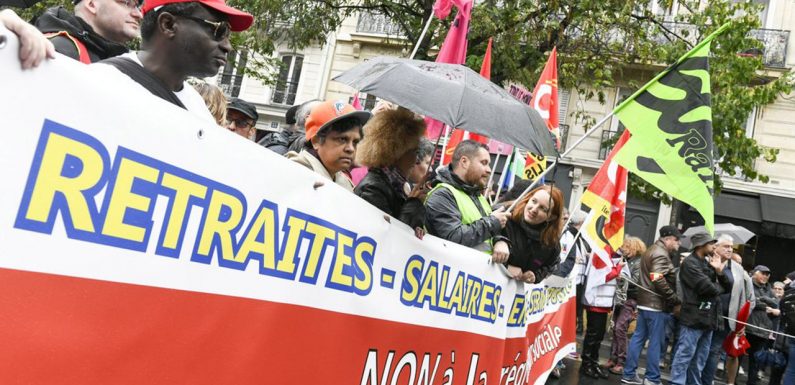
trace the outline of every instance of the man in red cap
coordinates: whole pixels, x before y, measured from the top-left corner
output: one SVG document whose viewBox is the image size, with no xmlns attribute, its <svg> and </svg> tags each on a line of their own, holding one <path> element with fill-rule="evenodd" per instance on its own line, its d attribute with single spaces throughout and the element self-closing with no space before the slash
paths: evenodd
<svg viewBox="0 0 795 385">
<path fill-rule="evenodd" d="M 253 22 L 253 16 L 226 5 L 224 0 L 147 0 L 141 10 L 144 16 L 141 25 L 142 51 L 133 52 L 103 61 L 115 67 L 143 86 L 153 94 L 176 105 L 193 112 L 209 122 L 215 122 L 200 95 L 184 81 L 189 77 L 206 77 L 216 75 L 220 67 L 226 63 L 228 53 L 232 50 L 229 39 L 230 33 L 246 30 Z"/>
<path fill-rule="evenodd" d="M 306 141 L 300 153 L 292 151 L 285 154 L 287 158 L 299 163 L 352 192 L 354 188 L 353 183 L 343 171 L 349 169 L 353 164 L 357 146 L 363 135 L 363 126 L 369 119 L 371 115 L 368 111 L 358 111 L 352 105 L 339 100 L 329 100 L 314 106 L 311 111 L 306 121 Z"/>
</svg>

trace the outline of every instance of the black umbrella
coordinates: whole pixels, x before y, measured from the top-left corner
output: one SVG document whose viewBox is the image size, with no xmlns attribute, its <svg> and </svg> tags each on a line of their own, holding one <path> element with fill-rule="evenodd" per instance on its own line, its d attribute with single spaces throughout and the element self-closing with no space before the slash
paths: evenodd
<svg viewBox="0 0 795 385">
<path fill-rule="evenodd" d="M 10 7 L 27 8 L 41 1 L 42 0 L 0 0 L 0 7 Z"/>
<path fill-rule="evenodd" d="M 334 80 L 359 90 L 390 101 L 416 112 L 438 120 L 451 127 L 464 129 L 540 154 L 554 157 L 557 153 L 553 138 L 544 121 L 536 111 L 515 99 L 505 90 L 465 66 L 389 57 L 377 57 L 359 65 L 335 77 Z"/>
</svg>

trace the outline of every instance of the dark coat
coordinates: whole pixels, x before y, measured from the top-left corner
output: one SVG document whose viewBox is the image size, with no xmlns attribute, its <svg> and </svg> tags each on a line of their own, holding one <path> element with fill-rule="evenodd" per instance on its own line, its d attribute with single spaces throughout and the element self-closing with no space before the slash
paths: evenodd
<svg viewBox="0 0 795 385">
<path fill-rule="evenodd" d="M 425 204 L 425 225 L 429 234 L 469 247 L 475 247 L 490 239 L 500 235 L 501 226 L 498 218 L 486 214 L 485 208 L 481 207 L 477 197 L 483 190 L 479 187 L 466 184 L 451 172 L 449 167 L 440 170 L 437 176 L 436 183 L 447 183 L 469 195 L 484 217 L 468 225 L 462 224 L 462 216 L 459 210 L 452 192 L 445 188 L 439 188 L 428 195 Z"/>
<path fill-rule="evenodd" d="M 272 132 L 265 135 L 258 143 L 270 150 L 282 155 L 286 154 L 289 151 L 294 151 L 299 152 L 304 142 L 300 139 L 305 136 L 305 132 L 297 131 L 283 130 L 279 132 Z M 299 141 L 301 145 L 297 145 Z"/>
<path fill-rule="evenodd" d="M 665 248 L 662 242 L 658 240 L 641 256 L 635 258 L 640 258 L 638 283 L 646 290 L 640 289 L 635 292 L 637 304 L 641 306 L 662 311 L 671 312 L 674 306 L 681 302 L 676 293 L 676 271 L 672 263 L 671 256 Z M 653 281 L 651 278 L 652 273 L 658 274 L 662 277 Z"/>
<path fill-rule="evenodd" d="M 709 264 L 704 257 L 699 257 L 694 253 L 685 258 L 680 266 L 679 275 L 679 283 L 681 284 L 682 306 L 679 318 L 681 324 L 696 329 L 704 329 L 717 330 L 719 323 L 719 301 L 718 297 L 722 292 L 731 292 L 731 284 L 722 271 L 719 275 Z"/>
<path fill-rule="evenodd" d="M 83 20 L 60 6 L 48 9 L 34 21 L 34 25 L 43 33 L 47 33 L 65 31 L 85 45 L 92 63 L 129 52 L 128 47 L 106 39 L 99 35 Z M 79 61 L 79 53 L 74 43 L 67 37 L 59 36 L 51 39 L 56 51 Z"/>
<path fill-rule="evenodd" d="M 375 168 L 369 170 L 367 174 L 354 189 L 354 193 L 377 208 L 406 224 L 412 228 L 423 227 L 425 209 L 421 200 L 417 198 L 410 198 L 406 199 L 404 195 L 398 193 L 390 184 L 388 177 L 381 169 Z"/>
<path fill-rule="evenodd" d="M 555 271 L 556 271 L 560 262 L 560 247 L 558 243 L 553 247 L 544 246 L 541 242 L 541 233 L 548 223 L 543 223 L 539 225 L 530 225 L 523 221 L 518 223 L 509 219 L 501 234 L 505 237 L 511 240 L 510 245 L 510 255 L 506 264 L 520 267 L 524 273 L 529 270 L 533 272 L 536 278 L 536 282 L 539 282 Z"/>
<path fill-rule="evenodd" d="M 772 291 L 770 284 L 761 285 L 756 282 L 753 282 L 754 293 L 756 301 L 748 320 L 748 324 L 761 327 L 773 331 L 774 325 L 773 319 L 766 313 L 766 307 L 778 308 L 779 303 Z M 763 338 L 767 338 L 769 333 L 760 329 L 750 327 L 745 329 L 749 334 Z"/>
</svg>

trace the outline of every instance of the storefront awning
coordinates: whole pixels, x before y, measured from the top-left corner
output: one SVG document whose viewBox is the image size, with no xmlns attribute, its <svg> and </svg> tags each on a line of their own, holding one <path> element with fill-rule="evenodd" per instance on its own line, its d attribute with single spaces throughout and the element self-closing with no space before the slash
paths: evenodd
<svg viewBox="0 0 795 385">
<path fill-rule="evenodd" d="M 766 195 L 761 195 L 760 199 L 761 207 L 762 219 L 767 222 L 773 222 L 781 224 L 791 225 L 795 226 L 795 199 Z"/>
<path fill-rule="evenodd" d="M 760 200 L 758 196 L 752 196 L 727 193 L 722 193 L 715 198 L 715 215 L 732 218 L 737 218 L 754 222 L 762 222 L 762 213 L 760 207 Z"/>
</svg>

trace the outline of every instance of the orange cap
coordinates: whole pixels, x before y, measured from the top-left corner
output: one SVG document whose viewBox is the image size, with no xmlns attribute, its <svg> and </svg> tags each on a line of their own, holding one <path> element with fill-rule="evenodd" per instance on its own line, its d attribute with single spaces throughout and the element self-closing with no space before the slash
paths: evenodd
<svg viewBox="0 0 795 385">
<path fill-rule="evenodd" d="M 319 132 L 337 121 L 348 118 L 354 118 L 359 120 L 362 126 L 370 119 L 371 113 L 367 111 L 360 111 L 351 105 L 341 100 L 328 100 L 313 107 L 305 123 L 306 139 L 311 140 Z"/>
</svg>

